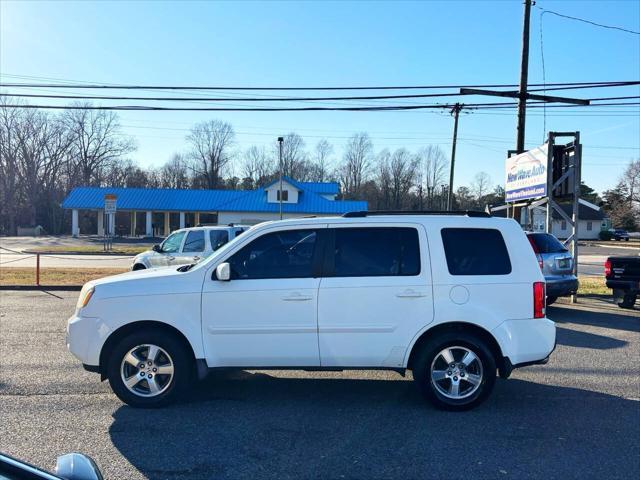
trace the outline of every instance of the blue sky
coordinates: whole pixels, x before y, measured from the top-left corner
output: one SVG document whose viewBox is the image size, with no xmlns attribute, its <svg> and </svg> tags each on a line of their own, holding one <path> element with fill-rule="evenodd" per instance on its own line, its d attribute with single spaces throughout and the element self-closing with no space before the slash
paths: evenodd
<svg viewBox="0 0 640 480">
<path fill-rule="evenodd" d="M 45 2 L 0 0 L 0 73 L 3 81 L 29 81 L 12 75 L 104 83 L 245 86 L 316 86 L 517 83 L 520 64 L 522 1 L 324 2 Z M 277 136 L 294 130 L 305 138 L 309 149 L 323 136 L 333 144 L 339 157 L 348 136 L 357 131 L 369 131 L 376 149 L 405 147 L 413 151 L 429 144 L 439 144 L 449 154 L 453 122 L 446 112 L 291 112 L 269 113 L 227 112 L 121 112 L 120 117 L 126 133 L 136 138 L 138 149 L 131 157 L 143 166 L 160 165 L 187 146 L 183 136 L 194 122 L 214 118 L 230 121 L 236 129 L 238 149 L 272 143 Z M 546 82 L 636 80 L 640 78 L 640 36 L 595 27 L 546 14 L 542 20 Z M 619 107 L 580 114 L 570 110 L 547 111 L 547 130 L 581 130 L 584 146 L 583 179 L 599 191 L 612 187 L 629 160 L 640 157 L 640 107 L 624 110 Z M 488 171 L 495 184 L 503 182 L 504 158 L 515 142 L 515 114 L 510 111 L 461 115 L 455 184 L 468 184 L 478 171 Z M 539 7 L 603 23 L 640 31 L 640 1 L 560 1 L 538 0 Z M 532 9 L 530 83 L 542 82 L 540 46 L 540 9 Z M 527 143 L 532 146 L 543 142 L 543 112 L 530 110 L 527 120 Z M 571 91 L 568 95 L 583 96 L 640 95 L 638 86 L 614 90 Z"/>
</svg>

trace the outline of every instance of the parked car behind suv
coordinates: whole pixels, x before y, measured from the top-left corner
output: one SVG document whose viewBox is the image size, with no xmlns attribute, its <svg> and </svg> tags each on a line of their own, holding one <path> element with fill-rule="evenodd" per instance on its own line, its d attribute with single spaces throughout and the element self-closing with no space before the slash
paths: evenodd
<svg viewBox="0 0 640 480">
<path fill-rule="evenodd" d="M 623 229 L 611 229 L 610 231 L 612 236 L 611 238 L 616 241 L 629 241 L 629 235 L 627 231 Z"/>
<path fill-rule="evenodd" d="M 554 236 L 548 233 L 526 233 L 530 242 L 546 281 L 546 304 L 550 305 L 556 301 L 558 297 L 569 296 L 576 293 L 579 286 L 579 282 L 577 278 L 573 273 L 573 266 L 574 259 L 565 246 Z"/>
<path fill-rule="evenodd" d="M 196 263 L 207 257 L 216 250 L 248 229 L 250 227 L 229 225 L 230 226 L 206 226 L 181 229 L 173 232 L 159 245 L 154 245 L 153 249 L 138 254 L 133 261 L 131 270 L 141 270 L 150 268 L 182 265 Z"/>
<path fill-rule="evenodd" d="M 516 221 L 473 212 L 466 215 L 397 215 L 355 212 L 340 218 L 293 219 L 260 224 L 226 245 L 195 266 L 132 272 L 87 283 L 81 291 L 75 314 L 68 320 L 67 347 L 90 371 L 99 372 L 122 401 L 140 408 L 170 403 L 196 376 L 202 379 L 211 368 L 258 369 L 386 369 L 401 372 L 410 369 L 421 393 L 438 407 L 463 410 L 479 404 L 492 392 L 497 372 L 506 379 L 514 368 L 546 362 L 555 345 L 555 324 L 545 317 L 545 283 L 528 240 Z"/>
</svg>

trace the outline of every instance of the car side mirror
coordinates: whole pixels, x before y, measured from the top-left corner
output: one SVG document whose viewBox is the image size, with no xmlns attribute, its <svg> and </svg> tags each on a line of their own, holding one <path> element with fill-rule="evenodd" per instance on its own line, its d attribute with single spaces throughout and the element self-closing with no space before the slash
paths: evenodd
<svg viewBox="0 0 640 480">
<path fill-rule="evenodd" d="M 55 473 L 61 478 L 69 480 L 103 480 L 103 477 L 94 461 L 89 457 L 79 453 L 70 453 L 57 458 Z"/>
<path fill-rule="evenodd" d="M 152 247 L 152 251 L 160 253 L 162 250 L 161 245 L 157 244 Z"/>
<path fill-rule="evenodd" d="M 215 271 L 216 275 L 216 279 L 220 281 L 229 281 L 231 276 L 230 266 L 228 262 L 223 262 L 217 266 Z"/>
</svg>

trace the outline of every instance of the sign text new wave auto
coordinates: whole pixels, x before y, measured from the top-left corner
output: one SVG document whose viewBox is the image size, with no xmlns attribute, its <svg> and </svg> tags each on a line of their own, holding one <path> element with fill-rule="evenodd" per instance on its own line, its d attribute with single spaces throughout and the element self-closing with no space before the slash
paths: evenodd
<svg viewBox="0 0 640 480">
<path fill-rule="evenodd" d="M 547 196 L 547 175 L 548 153 L 548 147 L 546 144 L 523 153 L 511 157 L 506 160 L 505 185 L 506 202 Z"/>
</svg>

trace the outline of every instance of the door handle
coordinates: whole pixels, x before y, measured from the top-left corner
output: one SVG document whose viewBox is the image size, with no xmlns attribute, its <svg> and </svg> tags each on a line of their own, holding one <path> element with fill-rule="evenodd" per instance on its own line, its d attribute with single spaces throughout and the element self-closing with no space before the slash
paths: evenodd
<svg viewBox="0 0 640 480">
<path fill-rule="evenodd" d="M 172 256 L 168 256 L 167 259 L 168 261 L 172 261 L 176 258 Z"/>
<path fill-rule="evenodd" d="M 197 262 L 199 261 L 201 257 L 199 256 L 194 256 L 193 259 L 196 263 Z"/>
<path fill-rule="evenodd" d="M 417 298 L 424 297 L 427 295 L 426 294 L 415 290 L 409 289 L 408 289 L 396 294 L 397 297 L 402 298 Z"/>
<path fill-rule="evenodd" d="M 313 296 L 309 295 L 305 295 L 295 292 L 297 293 L 291 293 L 290 295 L 282 297 L 282 300 L 287 301 L 305 301 L 312 300 Z"/>
</svg>

